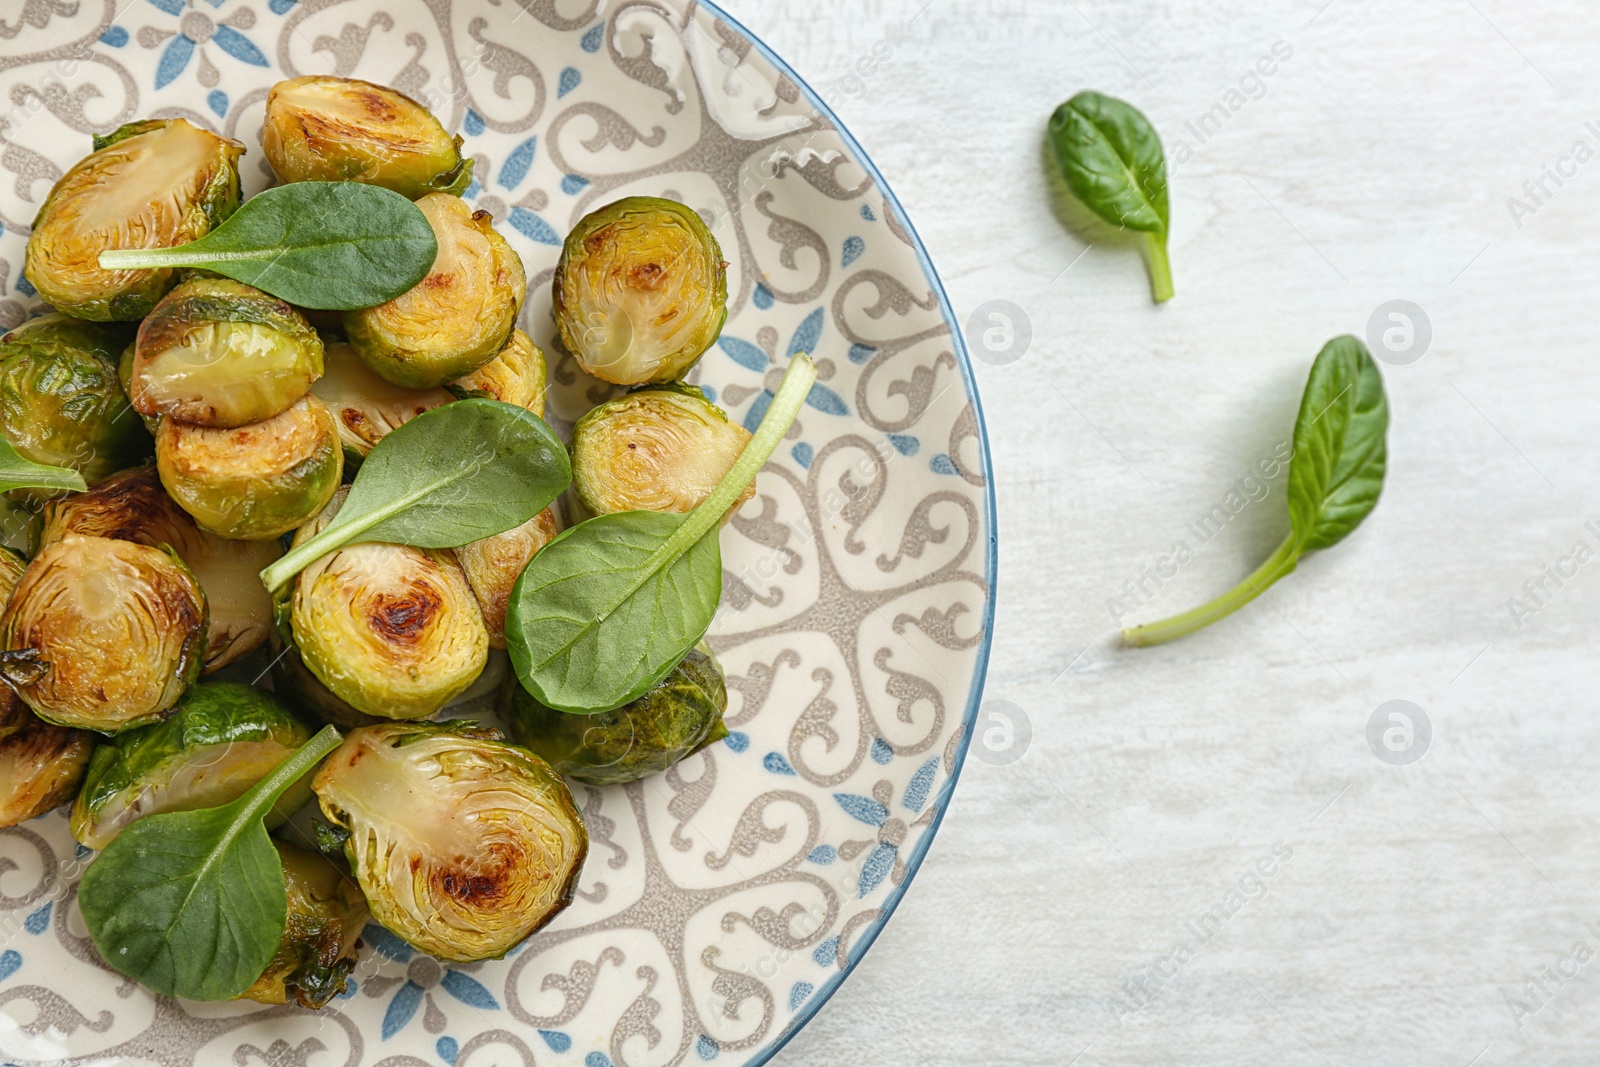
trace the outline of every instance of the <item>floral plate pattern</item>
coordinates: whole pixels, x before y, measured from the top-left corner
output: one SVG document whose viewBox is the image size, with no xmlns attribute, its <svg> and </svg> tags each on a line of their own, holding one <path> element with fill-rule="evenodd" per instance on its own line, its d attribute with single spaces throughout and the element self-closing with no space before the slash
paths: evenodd
<svg viewBox="0 0 1600 1067">
<path fill-rule="evenodd" d="M 675 197 L 702 213 L 730 259 L 728 326 L 692 376 L 735 419 L 754 428 L 794 352 L 812 352 L 822 372 L 803 414 L 758 482 L 758 495 L 724 531 L 725 598 L 710 637 L 729 675 L 729 738 L 659 777 L 626 786 L 575 790 L 593 842 L 576 903 L 553 924 L 500 961 L 446 966 L 372 925 L 349 992 L 323 1012 L 248 1004 L 197 1004 L 155 996 L 104 967 L 86 936 L 74 890 L 89 853 L 72 842 L 62 811 L 0 833 L 0 1064 L 325 1067 L 521 1064 L 620 1067 L 764 1063 L 834 990 L 888 918 L 932 838 L 960 768 L 982 685 L 993 599 L 994 527 L 987 454 L 970 369 L 937 278 L 897 204 L 863 153 L 791 71 L 714 6 L 681 0 L 19 0 L 0 21 L 0 278 L 0 328 L 17 324 L 40 303 L 20 271 L 30 220 L 55 179 L 89 149 L 89 136 L 135 118 L 178 116 L 246 142 L 246 193 L 270 182 L 257 142 L 267 87 L 280 78 L 328 71 L 396 86 L 430 105 L 476 160 L 469 201 L 493 214 L 526 262 L 531 286 L 521 324 L 552 358 L 551 420 L 562 429 L 610 392 L 559 351 L 550 317 L 549 283 L 564 232 L 592 207 L 631 193 Z"/>
</svg>

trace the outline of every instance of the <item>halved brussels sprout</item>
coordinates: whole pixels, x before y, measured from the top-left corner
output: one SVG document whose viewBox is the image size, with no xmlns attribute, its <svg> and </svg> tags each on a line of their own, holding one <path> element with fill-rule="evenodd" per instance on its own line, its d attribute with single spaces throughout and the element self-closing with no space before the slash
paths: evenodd
<svg viewBox="0 0 1600 1067">
<path fill-rule="evenodd" d="M 545 759 L 559 773 L 596 786 L 628 782 L 660 772 L 728 734 L 722 718 L 728 702 L 723 674 L 708 646 L 699 644 L 660 682 L 636 700 L 613 711 L 589 715 L 570 714 L 544 706 L 511 676 L 502 687 L 499 711 L 513 738 Z"/>
<path fill-rule="evenodd" d="M 475 211 L 455 195 L 431 194 L 416 202 L 434 229 L 439 249 L 429 274 L 411 290 L 378 307 L 346 312 L 343 320 L 348 341 L 369 368 L 398 385 L 418 389 L 439 386 L 470 373 L 494 358 L 509 337 L 526 292 L 526 274 L 516 251 L 494 230 L 489 212 Z"/>
<path fill-rule="evenodd" d="M 228 278 L 198 276 L 185 280 L 166 295 L 140 326 L 128 391 L 133 407 L 145 416 L 170 416 L 192 424 L 215 427 L 234 427 L 276 416 L 300 398 L 323 373 L 323 342 L 293 306 L 260 290 Z"/>
<path fill-rule="evenodd" d="M 19 346 L 29 346 L 41 343 L 59 343 L 75 349 L 88 351 L 115 364 L 126 345 L 131 343 L 135 326 L 126 323 L 92 322 L 57 312 L 48 312 L 30 319 L 0 337 L 0 343 L 12 350 Z"/>
<path fill-rule="evenodd" d="M 48 502 L 36 518 L 32 539 L 35 552 L 68 533 L 116 538 L 154 547 L 170 546 L 193 572 L 205 593 L 210 613 L 203 672 L 209 673 L 266 644 L 273 625 L 272 599 L 258 578 L 260 571 L 283 555 L 279 542 L 229 540 L 204 531 L 164 492 L 155 467 L 149 465 L 118 473 L 91 490 Z"/>
<path fill-rule="evenodd" d="M 309 739 L 311 732 L 289 709 L 266 692 L 238 682 L 207 682 L 188 690 L 170 718 L 141 728 L 123 731 L 97 748 L 71 814 L 71 831 L 76 840 L 91 849 L 103 849 L 129 824 L 148 815 L 218 806 L 238 798 Z M 309 782 L 292 785 L 268 815 L 268 826 L 281 822 L 310 799 Z"/>
<path fill-rule="evenodd" d="M 342 451 L 332 413 L 314 396 L 308 393 L 276 417 L 232 429 L 194 426 L 169 417 L 161 418 L 156 440 L 157 465 L 164 488 L 204 529 L 224 537 L 251 540 L 274 538 L 305 523 L 326 505 L 339 485 L 342 474 Z"/>
<path fill-rule="evenodd" d="M 628 197 L 593 211 L 580 220 L 566 239 L 553 281 L 554 314 L 563 343 L 586 372 L 610 383 L 628 385 L 665 382 L 680 378 L 718 338 L 726 318 L 726 267 L 719 244 L 696 212 L 679 202 L 653 197 Z"/>
<path fill-rule="evenodd" d="M 354 730 L 322 765 L 312 784 L 326 818 L 350 832 L 345 851 L 377 921 L 422 951 L 444 960 L 465 962 L 500 957 L 552 919 L 571 902 L 587 851 L 587 832 L 567 786 L 543 760 L 489 732 L 458 721 L 444 724 L 388 724 Z"/>
<path fill-rule="evenodd" d="M 504 627 L 508 603 L 513 587 L 530 560 L 560 532 L 553 509 L 547 507 L 543 512 L 521 525 L 503 533 L 479 540 L 457 548 L 455 553 L 480 608 L 488 631 L 490 647 L 506 648 Z"/>
<path fill-rule="evenodd" d="M 0 629 L 0 676 L 43 720 L 111 733 L 163 719 L 200 672 L 207 624 L 206 600 L 196 578 L 174 553 L 122 540 L 68 534 L 41 550 L 28 566 L 14 592 Z"/>
<path fill-rule="evenodd" d="M 704 500 L 727 474 L 753 435 L 730 421 L 693 386 L 643 389 L 596 406 L 576 422 L 571 439 L 573 486 L 582 503 L 597 515 L 630 510 L 647 510 L 678 513 L 688 512 Z M 753 482 L 728 511 L 730 515 L 755 495 Z"/>
<path fill-rule="evenodd" d="M 108 137 L 96 139 L 96 151 L 77 163 L 56 183 L 34 221 L 26 252 L 25 275 L 46 302 L 79 318 L 103 321 L 142 319 L 173 284 L 173 269 L 105 271 L 98 266 L 99 253 L 110 249 L 174 247 L 200 238 L 221 223 L 238 207 L 240 196 L 237 162 L 245 146 L 198 128 L 181 118 L 128 124 Z"/>
<path fill-rule="evenodd" d="M 485 398 L 497 400 L 527 409 L 540 416 L 544 415 L 546 387 L 546 361 L 543 353 L 521 329 L 514 329 L 496 357 L 470 374 L 449 383 L 447 387 L 457 398 Z"/>
<path fill-rule="evenodd" d="M 366 901 L 356 883 L 330 860 L 317 853 L 299 849 L 273 839 L 285 877 L 288 909 L 286 927 L 278 949 L 263 975 L 238 998 L 269 1004 L 285 1004 L 292 997 L 302 1008 L 318 1009 L 346 989 L 348 977 L 356 961 L 355 946 L 370 915 Z"/>
<path fill-rule="evenodd" d="M 455 397 L 443 388 L 411 389 L 398 386 L 368 369 L 346 342 L 332 342 L 325 347 L 325 375 L 312 386 L 312 392 L 333 411 L 347 462 L 358 462 L 387 434 L 423 412 L 453 401 Z"/>
<path fill-rule="evenodd" d="M 261 143 L 267 159 L 281 181 L 355 181 L 385 187 L 414 200 L 434 192 L 459 196 L 471 182 L 472 160 L 461 156 L 462 137 L 452 137 L 426 107 L 394 89 L 358 80 L 314 74 L 277 83 L 269 92 Z"/>
<path fill-rule="evenodd" d="M 95 742 L 93 733 L 45 723 L 14 699 L 8 711 L 0 711 L 0 827 L 14 826 L 52 810 L 72 799 L 89 763 Z"/>
<path fill-rule="evenodd" d="M 72 347 L 60 340 L 42 340 L 0 347 L 0 431 L 24 458 L 46 465 L 76 469 L 90 486 L 149 455 L 150 437 L 129 405 L 118 380 L 116 365 L 87 348 Z M 31 500 L 49 495 L 27 491 Z"/>
<path fill-rule="evenodd" d="M 275 634 L 271 646 L 273 658 L 271 669 L 274 690 L 294 702 L 296 706 L 320 721 L 334 725 L 345 731 L 368 725 L 374 725 L 392 721 L 385 717 L 366 715 L 332 693 L 306 666 L 292 641 L 285 641 L 280 634 Z"/>
<path fill-rule="evenodd" d="M 341 548 L 314 561 L 294 579 L 289 614 L 292 637 L 307 668 L 337 697 L 362 713 L 392 719 L 423 719 L 442 708 L 476 681 L 487 660 L 488 636 L 479 607 L 460 567 L 450 550 L 421 549 L 386 543 L 360 543 Z M 346 490 L 341 490 L 317 519 L 298 530 L 292 544 L 298 546 L 328 526 L 344 501 Z"/>
</svg>

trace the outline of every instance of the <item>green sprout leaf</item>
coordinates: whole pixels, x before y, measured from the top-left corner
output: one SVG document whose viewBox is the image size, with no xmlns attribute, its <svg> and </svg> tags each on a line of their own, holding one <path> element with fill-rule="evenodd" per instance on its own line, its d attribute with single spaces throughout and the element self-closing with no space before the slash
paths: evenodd
<svg viewBox="0 0 1600 1067">
<path fill-rule="evenodd" d="M 411 289 L 425 277 L 437 254 L 437 241 L 426 216 L 408 199 L 384 188 L 352 182 L 299 182 L 273 188 L 252 197 L 222 224 L 198 240 L 172 248 L 110 250 L 100 254 L 99 265 L 106 270 L 189 267 L 205 268 L 251 285 L 298 306 L 315 309 L 348 310 L 378 306 Z"/>
<path fill-rule="evenodd" d="M 522 685 L 545 706 L 579 715 L 611 711 L 641 696 L 678 664 L 708 629 L 721 596 L 722 573 L 718 531 L 723 516 L 753 479 L 787 432 L 815 381 L 817 368 L 806 354 L 796 354 L 753 439 L 714 491 L 687 515 L 632 510 L 598 517 L 568 530 L 537 553 L 512 590 L 506 627 L 507 648 Z"/>
<path fill-rule="evenodd" d="M 433 408 L 386 435 L 366 457 L 338 514 L 326 528 L 261 572 L 261 579 L 270 591 L 276 591 L 313 561 L 350 543 L 387 542 L 422 548 L 454 548 L 517 527 L 540 513 L 570 482 L 570 463 L 565 447 L 543 419 L 516 405 L 488 399 L 468 399 Z"/>
<path fill-rule="evenodd" d="M 1234 589 L 1206 605 L 1170 619 L 1123 630 L 1124 642 L 1137 647 L 1158 644 L 1189 634 L 1236 611 L 1295 568 L 1303 553 L 1333 546 L 1354 530 L 1377 505 L 1385 476 L 1388 408 L 1381 374 L 1363 342 L 1347 334 L 1329 341 L 1316 359 L 1307 382 L 1294 431 L 1288 483 L 1288 504 L 1292 530 L 1267 561 Z"/>
<path fill-rule="evenodd" d="M 340 734 L 329 725 L 237 800 L 221 807 L 153 815 L 130 824 L 89 866 L 79 886 L 79 902 L 91 937 L 108 965 L 161 994 L 197 1000 L 227 1000 L 245 991 L 270 963 L 284 933 L 287 915 L 286 887 L 281 862 L 262 821 L 276 800 L 340 743 Z"/>
<path fill-rule="evenodd" d="M 87 486 L 81 474 L 75 470 L 36 463 L 25 458 L 4 438 L 0 436 L 0 492 L 23 488 L 42 488 L 55 490 L 86 491 Z"/>
<path fill-rule="evenodd" d="M 1169 211 L 1165 156 L 1159 136 L 1143 113 L 1124 101 L 1093 91 L 1080 92 L 1055 110 L 1049 124 L 1049 140 L 1060 171 L 1075 196 L 1094 213 L 1112 225 L 1145 233 L 1153 296 L 1158 304 L 1174 296 L 1167 246 Z"/>
</svg>

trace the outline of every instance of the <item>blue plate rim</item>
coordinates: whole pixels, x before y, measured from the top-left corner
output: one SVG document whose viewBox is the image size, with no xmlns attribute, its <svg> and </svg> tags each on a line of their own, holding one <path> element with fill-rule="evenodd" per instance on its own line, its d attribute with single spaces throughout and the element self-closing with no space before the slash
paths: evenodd
<svg viewBox="0 0 1600 1067">
<path fill-rule="evenodd" d="M 995 488 L 987 429 L 975 375 L 962 331 L 942 282 L 915 227 L 886 180 L 855 137 L 804 79 L 761 39 L 712 0 L 694 0 L 699 5 L 744 36 L 771 65 L 791 80 L 816 110 L 829 121 L 880 190 L 908 234 L 922 270 L 937 297 L 942 315 L 950 329 L 951 342 L 977 423 L 981 468 L 984 479 L 984 515 L 986 528 L 985 579 L 988 589 L 982 620 L 983 632 L 961 727 L 964 738 L 957 748 L 950 776 L 936 799 L 936 815 L 908 858 L 906 879 L 891 891 L 882 906 L 882 915 L 863 931 L 850 951 L 846 967 L 816 990 L 778 1036 L 745 1061 L 744 1067 L 758 1067 L 769 1062 L 822 1008 L 857 967 L 893 915 L 913 881 L 941 825 L 963 766 L 982 699 L 993 638 L 998 562 Z"/>
</svg>

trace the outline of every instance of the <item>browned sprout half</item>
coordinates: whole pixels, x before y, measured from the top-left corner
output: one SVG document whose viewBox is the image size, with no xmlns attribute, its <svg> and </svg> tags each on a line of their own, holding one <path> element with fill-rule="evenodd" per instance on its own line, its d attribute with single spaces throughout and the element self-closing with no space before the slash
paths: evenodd
<svg viewBox="0 0 1600 1067">
<path fill-rule="evenodd" d="M 209 618 L 204 670 L 209 673 L 266 644 L 273 625 L 272 600 L 259 578 L 259 571 L 281 557 L 282 549 L 276 540 L 255 541 L 229 540 L 201 530 L 162 488 L 155 466 L 148 465 L 119 473 L 89 492 L 70 495 L 47 503 L 36 518 L 32 541 L 35 552 L 69 533 L 116 538 L 154 547 L 171 546 L 197 578 L 207 598 Z"/>
<path fill-rule="evenodd" d="M 350 833 L 344 849 L 376 920 L 417 948 L 443 960 L 467 962 L 500 957 L 559 914 L 573 899 L 588 845 L 585 827 L 566 784 L 543 760 L 520 747 L 502 742 L 499 734 L 458 722 L 436 724 L 389 724 L 353 730 L 321 766 L 312 783 L 325 817 Z"/>
<path fill-rule="evenodd" d="M 455 195 L 431 194 L 416 202 L 433 228 L 439 248 L 430 272 L 413 288 L 379 307 L 346 312 L 343 320 L 348 341 L 369 368 L 398 385 L 418 389 L 439 386 L 469 374 L 496 357 L 510 334 L 526 293 L 526 276 L 519 256 L 494 229 L 488 212 L 474 210 Z"/>
<path fill-rule="evenodd" d="M 684 513 L 693 509 L 715 489 L 752 438 L 747 430 L 731 422 L 692 385 L 640 390 L 597 406 L 575 423 L 571 442 L 573 486 L 582 503 L 597 515 L 632 510 Z M 730 515 L 755 495 L 753 482 L 732 506 Z"/>
<path fill-rule="evenodd" d="M 356 944 L 371 913 L 357 883 L 329 859 L 317 853 L 299 849 L 273 839 L 285 876 L 288 905 L 286 927 L 278 949 L 264 973 L 238 999 L 281 1005 L 292 999 L 303 1008 L 318 1009 L 346 989 L 349 975 L 356 961 Z"/>
<path fill-rule="evenodd" d="M 306 667 L 335 695 L 361 713 L 393 719 L 419 719 L 434 714 L 469 687 L 482 672 L 487 660 L 488 636 L 479 607 L 452 552 L 381 543 L 349 545 L 316 559 L 295 578 L 290 596 L 291 634 Z M 293 544 L 298 546 L 323 529 L 335 517 L 347 491 L 341 490 L 320 516 L 297 531 Z"/>
<path fill-rule="evenodd" d="M 543 418 L 545 407 L 546 383 L 546 362 L 543 351 L 520 329 L 513 329 L 509 338 L 494 359 L 470 374 L 448 384 L 448 390 L 460 399 L 478 397 L 498 400 L 524 408 Z"/>
<path fill-rule="evenodd" d="M 233 279 L 201 276 L 185 280 L 166 295 L 140 326 L 127 390 L 134 408 L 145 417 L 166 415 L 201 426 L 234 427 L 276 416 L 305 394 L 323 370 L 323 343 L 314 330 L 289 303 Z"/>
<path fill-rule="evenodd" d="M 0 827 L 14 826 L 51 810 L 73 799 L 88 765 L 95 743 L 94 735 L 87 731 L 59 726 L 42 721 L 8 693 L 4 710 L 0 710 Z"/>
<path fill-rule="evenodd" d="M 410 389 L 396 385 L 371 371 L 345 342 L 333 342 L 326 346 L 324 376 L 312 386 L 312 391 L 334 414 L 347 462 L 359 462 L 384 436 L 423 412 L 453 401 L 455 397 L 444 388 Z"/>
<path fill-rule="evenodd" d="M 340 483 L 343 455 L 333 414 L 314 396 L 308 393 L 275 417 L 233 429 L 199 427 L 163 416 L 156 437 L 157 465 L 164 488 L 204 529 L 223 537 L 249 540 L 272 539 L 305 523 L 326 504 Z"/>
<path fill-rule="evenodd" d="M 86 350 L 108 361 L 116 362 L 125 347 L 131 343 L 136 327 L 130 323 L 88 321 L 58 312 L 46 312 L 30 319 L 0 336 L 0 343 L 12 349 L 56 342 L 81 350 Z"/>
<path fill-rule="evenodd" d="M 206 631 L 206 602 L 198 581 L 173 553 L 127 541 L 68 534 L 41 550 L 21 577 L 0 627 L 0 675 L 43 720 L 111 733 L 162 719 L 199 674 Z"/>
<path fill-rule="evenodd" d="M 532 557 L 559 534 L 559 530 L 553 508 L 548 508 L 527 522 L 503 533 L 473 542 L 454 550 L 480 607 L 489 636 L 490 647 L 506 648 L 504 628 L 508 602 L 514 585 Z"/>
<path fill-rule="evenodd" d="M 718 337 L 726 318 L 726 267 L 719 244 L 696 212 L 681 203 L 660 198 L 628 197 L 593 211 L 580 220 L 567 237 L 553 280 L 554 314 L 563 343 L 586 372 L 605 381 L 625 385 L 665 382 L 681 378 Z"/>
<path fill-rule="evenodd" d="M 110 249 L 174 247 L 201 238 L 232 214 L 239 204 L 238 160 L 245 146 L 201 129 L 180 118 L 130 124 L 96 142 L 96 150 L 71 168 L 54 186 L 35 219 L 27 247 L 25 273 L 42 298 L 61 311 L 91 320 L 137 320 L 144 317 L 174 282 L 173 269 L 100 270 L 99 253 Z"/>
<path fill-rule="evenodd" d="M 414 200 L 433 192 L 460 195 L 471 182 L 472 160 L 461 157 L 461 136 L 452 137 L 427 108 L 396 90 L 367 82 L 323 74 L 280 81 L 269 92 L 262 138 L 263 151 L 280 181 L 353 181 L 385 187 Z"/>
</svg>

